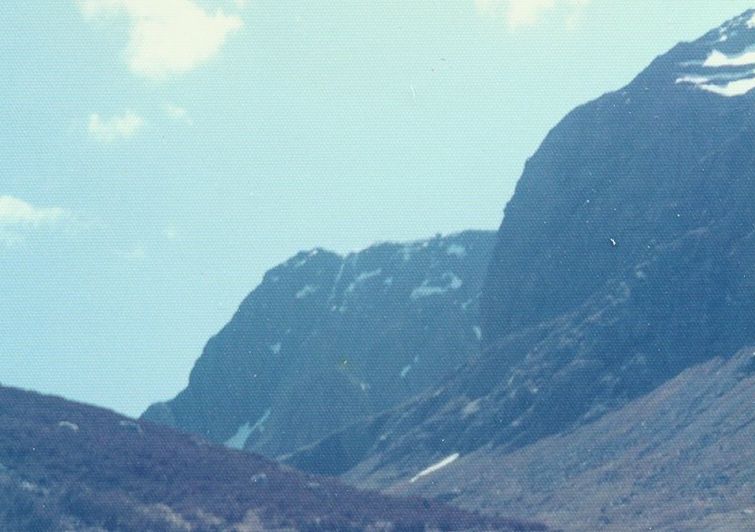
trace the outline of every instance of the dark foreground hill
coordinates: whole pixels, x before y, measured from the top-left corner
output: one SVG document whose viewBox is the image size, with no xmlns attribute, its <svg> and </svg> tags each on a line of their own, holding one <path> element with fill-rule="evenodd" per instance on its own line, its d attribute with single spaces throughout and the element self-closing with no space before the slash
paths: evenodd
<svg viewBox="0 0 755 532">
<path fill-rule="evenodd" d="M 483 352 L 438 388 L 397 409 L 336 434 L 290 458 L 291 462 L 307 470 L 335 474 L 385 487 L 407 480 L 428 465 L 454 459 L 453 465 L 472 479 L 479 472 L 478 465 L 464 470 L 464 457 L 484 452 L 502 463 L 506 453 L 524 453 L 547 439 L 572 433 L 668 383 L 687 369 L 720 357 L 731 357 L 755 340 L 755 116 L 755 11 L 746 12 L 693 42 L 680 44 L 656 60 L 627 86 L 576 109 L 552 130 L 528 163 L 505 213 L 481 298 Z M 491 467 L 488 482 L 467 482 L 466 501 L 494 501 L 497 487 L 518 475 L 505 468 Z M 729 494 L 743 490 L 753 478 L 736 474 L 736 467 L 706 487 L 703 481 L 693 495 L 708 498 L 720 482 Z M 698 437 L 711 440 L 710 453 L 732 444 L 734 435 L 708 427 L 703 421 L 710 412 L 692 410 L 685 415 L 698 415 Z M 681 440 L 669 440 L 659 476 L 674 477 L 673 456 L 684 451 Z M 615 438 L 617 460 L 625 460 L 632 452 L 631 442 Z M 546 492 L 559 486 L 556 477 L 542 476 L 543 483 L 529 488 Z M 555 464 L 569 461 L 568 450 L 553 446 Z M 681 416 L 695 404 L 667 405 Z M 706 512 L 704 504 L 690 508 L 698 518 Z M 600 490 L 596 484 L 582 487 L 587 494 Z M 752 410 L 752 398 L 735 396 Z M 653 489 L 650 484 L 634 486 L 639 493 Z M 705 382 L 691 379 L 687 386 L 702 386 Z M 722 455 L 721 469 L 734 457 Z M 536 492 L 520 496 L 538 501 Z M 543 512 L 550 503 L 541 499 Z"/>
<path fill-rule="evenodd" d="M 477 301 L 495 238 L 494 232 L 470 231 L 456 235 L 405 244 L 380 244 L 344 257 L 322 250 L 303 252 L 268 272 L 259 286 L 246 298 L 233 318 L 207 345 L 191 373 L 189 385 L 174 400 L 150 406 L 143 418 L 203 435 L 214 441 L 274 457 L 311 443 L 352 422 L 391 407 L 436 384 L 469 359 L 479 354 L 481 332 Z"/>
<path fill-rule="evenodd" d="M 252 454 L 227 449 L 149 422 L 136 422 L 108 411 L 0 386 L 0 529 L 6 531 L 87 530 L 171 531 L 210 530 L 256 531 L 261 530 L 539 530 L 543 527 L 496 518 L 482 517 L 437 503 L 414 499 L 400 499 L 356 490 L 333 481 L 283 469 L 278 464 Z"/>
</svg>

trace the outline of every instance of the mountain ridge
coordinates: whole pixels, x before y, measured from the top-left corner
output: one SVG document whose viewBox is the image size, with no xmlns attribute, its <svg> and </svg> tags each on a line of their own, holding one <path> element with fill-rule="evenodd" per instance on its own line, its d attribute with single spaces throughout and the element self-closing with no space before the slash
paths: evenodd
<svg viewBox="0 0 755 532">
<path fill-rule="evenodd" d="M 477 299 L 494 238 L 493 232 L 471 231 L 407 243 L 382 243 L 344 257 L 319 249 L 300 253 L 266 273 L 261 284 L 245 298 L 231 321 L 210 341 L 192 371 L 189 386 L 172 401 L 151 406 L 142 417 L 273 457 L 290 452 L 362 417 L 382 411 L 435 384 L 479 350 L 480 334 Z"/>
</svg>

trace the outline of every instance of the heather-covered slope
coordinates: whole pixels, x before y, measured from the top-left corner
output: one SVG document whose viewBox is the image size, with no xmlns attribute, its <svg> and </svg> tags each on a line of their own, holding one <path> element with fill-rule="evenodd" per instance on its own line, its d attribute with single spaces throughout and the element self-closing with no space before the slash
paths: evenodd
<svg viewBox="0 0 755 532">
<path fill-rule="evenodd" d="M 458 235 L 407 244 L 381 244 L 345 257 L 318 250 L 298 255 L 267 273 L 262 283 L 247 297 L 230 323 L 210 341 L 193 369 L 188 387 L 170 402 L 151 406 L 144 418 L 201 434 L 213 440 L 273 457 L 310 443 L 365 416 L 387 409 L 438 383 L 460 365 L 479 352 L 480 335 L 478 305 L 480 289 L 495 237 L 494 233 L 469 231 Z"/>
<path fill-rule="evenodd" d="M 106 530 L 202 531 L 319 530 L 524 530 L 543 528 L 496 518 L 484 518 L 437 503 L 413 499 L 398 499 L 345 487 L 337 482 L 282 469 L 278 464 L 252 454 L 235 451 L 147 422 L 137 422 L 104 410 L 18 390 L 0 387 L 0 529 L 9 531 Z"/>
<path fill-rule="evenodd" d="M 482 295 L 483 353 L 440 387 L 395 410 L 331 436 L 289 458 L 290 462 L 308 470 L 339 474 L 385 486 L 410 478 L 421 468 L 457 453 L 463 457 L 487 446 L 503 454 L 592 421 L 657 388 L 687 368 L 718 356 L 729 356 L 755 341 L 755 117 L 751 112 L 755 101 L 755 59 L 746 53 L 755 43 L 755 12 L 747 12 L 694 42 L 681 44 L 657 60 L 624 89 L 606 95 L 573 111 L 552 131 L 528 163 L 504 217 Z M 493 490 L 490 484 L 479 484 L 477 490 Z"/>
</svg>

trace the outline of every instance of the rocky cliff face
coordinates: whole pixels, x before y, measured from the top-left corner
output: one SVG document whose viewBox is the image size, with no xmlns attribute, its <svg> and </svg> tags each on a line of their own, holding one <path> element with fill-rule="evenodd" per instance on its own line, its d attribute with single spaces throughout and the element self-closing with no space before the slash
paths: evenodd
<svg viewBox="0 0 755 532">
<path fill-rule="evenodd" d="M 478 298 L 495 237 L 493 232 L 473 232 L 407 244 L 382 244 L 345 257 L 321 250 L 301 253 L 267 273 L 261 285 L 247 297 L 230 323 L 210 341 L 192 371 L 189 386 L 172 401 L 152 406 L 143 417 L 200 434 L 218 442 L 276 456 L 312 442 L 363 417 L 387 409 L 440 382 L 469 358 L 478 354 L 480 338 Z"/>
<path fill-rule="evenodd" d="M 755 340 L 755 114 L 755 57 L 750 51 L 755 42 L 755 12 L 748 12 L 691 43 L 681 44 L 657 60 L 628 86 L 574 110 L 552 131 L 528 163 L 504 217 L 482 295 L 483 353 L 444 385 L 399 408 L 368 421 L 334 436 L 289 458 L 292 463 L 307 469 L 346 475 L 379 487 L 410 479 L 420 468 L 449 456 L 464 456 L 486 447 L 502 454 L 595 420 L 663 384 L 687 368 L 718 356 L 730 356 Z"/>
<path fill-rule="evenodd" d="M 482 296 L 486 356 L 504 371 L 498 375 L 512 381 L 500 391 L 514 396 L 505 407 L 497 438 L 500 442 L 529 441 L 642 394 L 690 366 L 718 355 L 731 355 L 755 338 L 755 298 L 752 255 L 755 251 L 755 167 L 755 118 L 751 111 L 755 99 L 754 58 L 747 53 L 755 41 L 752 11 L 690 43 L 680 45 L 658 59 L 627 87 L 575 110 L 558 125 L 528 162 L 513 199 L 507 207 Z M 511 348 L 511 336 L 544 327 L 548 336 L 521 348 Z"/>
</svg>

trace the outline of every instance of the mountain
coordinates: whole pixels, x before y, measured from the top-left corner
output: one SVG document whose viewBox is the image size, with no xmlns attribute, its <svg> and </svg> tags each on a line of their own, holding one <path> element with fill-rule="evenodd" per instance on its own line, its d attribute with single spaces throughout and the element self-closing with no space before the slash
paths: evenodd
<svg viewBox="0 0 755 532">
<path fill-rule="evenodd" d="M 203 435 L 212 440 L 274 457 L 313 442 L 350 423 L 393 406 L 434 385 L 452 373 L 454 369 L 479 352 L 480 338 L 478 297 L 495 240 L 494 232 L 470 232 L 406 244 L 381 244 L 344 257 L 319 249 L 299 254 L 267 273 L 259 286 L 244 301 L 231 321 L 210 341 L 192 371 L 188 387 L 173 400 L 149 407 L 143 418 Z"/>
<path fill-rule="evenodd" d="M 403 499 L 359 491 L 331 480 L 290 471 L 267 459 L 244 452 L 231 450 L 150 422 L 139 422 L 96 408 L 0 386 L 0 529 L 8 531 L 106 530 L 199 531 L 326 530 L 543 530 L 542 525 L 485 517 L 421 499 Z"/>
<path fill-rule="evenodd" d="M 719 357 L 731 357 L 755 341 L 755 162 L 755 53 L 755 11 L 749 11 L 690 43 L 681 43 L 655 61 L 626 87 L 573 110 L 549 134 L 528 163 L 506 210 L 481 296 L 482 352 L 443 384 L 408 403 L 350 427 L 288 457 L 289 462 L 305 469 L 344 476 L 367 485 L 387 488 L 406 481 L 427 465 L 454 457 L 453 467 L 463 471 L 464 457 L 481 452 L 495 457 L 525 451 L 547 439 L 582 429 L 664 385 L 690 368 Z M 476 484 L 477 494 L 466 494 L 467 500 L 482 500 L 496 484 Z M 568 447 L 555 448 L 555 461 L 568 461 Z M 732 489 L 746 480 L 733 474 L 724 481 Z M 631 452 L 630 443 L 617 438 L 618 451 Z M 511 473 L 494 468 L 503 483 Z M 706 435 L 714 440 L 728 436 L 713 432 Z M 700 485 L 698 495 L 710 494 Z"/>
</svg>

